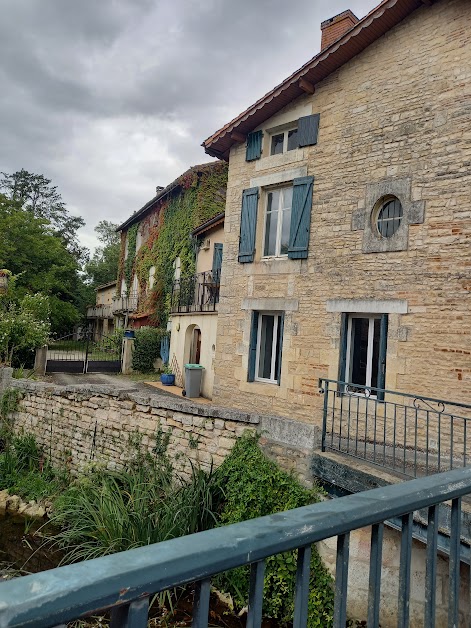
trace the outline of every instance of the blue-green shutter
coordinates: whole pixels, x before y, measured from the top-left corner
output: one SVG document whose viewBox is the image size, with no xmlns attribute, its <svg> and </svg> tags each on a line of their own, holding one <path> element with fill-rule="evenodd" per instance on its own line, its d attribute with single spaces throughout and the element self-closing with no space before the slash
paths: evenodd
<svg viewBox="0 0 471 628">
<path fill-rule="evenodd" d="M 283 312 L 280 316 L 279 324 L 280 328 L 279 332 L 278 358 L 278 370 L 276 375 L 277 377 L 277 382 L 280 386 L 281 376 L 282 352 L 283 343 L 284 325 L 284 318 L 285 316 Z"/>
<path fill-rule="evenodd" d="M 341 316 L 340 343 L 340 351 L 339 362 L 338 379 L 341 383 L 346 381 L 346 361 L 347 353 L 348 319 L 348 313 L 342 313 Z M 340 388 L 338 392 L 341 392 Z"/>
<path fill-rule="evenodd" d="M 213 277 L 219 277 L 222 265 L 223 245 L 222 243 L 214 243 L 213 257 L 212 270 Z"/>
<path fill-rule="evenodd" d="M 247 381 L 252 383 L 255 379 L 256 361 L 257 338 L 258 332 L 259 312 L 253 310 L 252 314 L 251 323 L 250 339 L 248 361 L 248 374 Z"/>
<path fill-rule="evenodd" d="M 299 118 L 298 123 L 298 139 L 299 147 L 309 146 L 317 144 L 320 114 L 315 114 Z"/>
<path fill-rule="evenodd" d="M 238 261 L 241 263 L 248 263 L 253 262 L 255 250 L 255 241 L 258 201 L 258 188 L 250 188 L 243 191 L 242 199 L 241 222 L 240 229 L 239 248 Z"/>
<path fill-rule="evenodd" d="M 313 189 L 314 177 L 303 177 L 293 180 L 293 191 L 291 217 L 290 233 L 288 255 L 289 259 L 304 259 L 308 257 L 308 252 Z"/>
<path fill-rule="evenodd" d="M 377 385 L 378 389 L 385 389 L 386 360 L 387 348 L 388 320 L 388 315 L 384 313 L 381 317 L 380 328 L 380 341 L 379 345 L 378 368 L 378 372 Z M 384 391 L 378 390 L 377 394 L 377 398 L 380 402 L 384 400 Z"/>
<path fill-rule="evenodd" d="M 263 134 L 261 130 L 247 134 L 246 151 L 246 161 L 251 161 L 259 159 L 261 157 L 262 149 L 262 140 Z"/>
</svg>

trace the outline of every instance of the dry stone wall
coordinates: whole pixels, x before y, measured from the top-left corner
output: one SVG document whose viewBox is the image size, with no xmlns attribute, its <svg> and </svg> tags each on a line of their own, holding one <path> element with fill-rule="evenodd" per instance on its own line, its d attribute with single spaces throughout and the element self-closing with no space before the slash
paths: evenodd
<svg viewBox="0 0 471 628">
<path fill-rule="evenodd" d="M 211 465 L 219 466 L 232 449 L 235 439 L 247 431 L 261 433 L 261 443 L 267 454 L 284 468 L 291 471 L 304 483 L 310 483 L 312 476 L 310 468 L 312 452 L 319 440 L 317 431 L 310 429 L 294 431 L 291 421 L 278 417 L 252 414 L 220 407 L 192 403 L 156 393 L 146 394 L 136 390 L 123 391 L 107 386 L 88 385 L 64 386 L 8 378 L 8 386 L 20 392 L 19 408 L 9 416 L 15 429 L 34 434 L 52 463 L 58 466 L 67 466 L 74 474 L 96 462 L 111 468 L 119 466 L 136 452 L 136 444 L 158 454 L 165 445 L 177 471 L 186 474 L 192 463 L 207 468 Z"/>
</svg>

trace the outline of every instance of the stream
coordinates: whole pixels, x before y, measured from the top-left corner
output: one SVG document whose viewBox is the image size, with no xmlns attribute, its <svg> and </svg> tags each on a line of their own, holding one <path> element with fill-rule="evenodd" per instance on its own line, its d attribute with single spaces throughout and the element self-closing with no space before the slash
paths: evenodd
<svg viewBox="0 0 471 628">
<path fill-rule="evenodd" d="M 53 552 L 48 548 L 43 546 L 44 540 L 41 528 L 44 524 L 43 522 L 31 522 L 23 518 L 5 515 L 0 517 L 0 582 L 17 576 L 51 569 L 57 566 L 61 557 L 58 552 Z"/>
</svg>

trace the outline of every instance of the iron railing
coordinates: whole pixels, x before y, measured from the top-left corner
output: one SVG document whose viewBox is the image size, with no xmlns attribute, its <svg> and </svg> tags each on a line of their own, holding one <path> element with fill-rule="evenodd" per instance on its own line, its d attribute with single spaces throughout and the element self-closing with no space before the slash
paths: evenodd
<svg viewBox="0 0 471 628">
<path fill-rule="evenodd" d="M 173 282 L 171 301 L 171 313 L 212 312 L 216 311 L 219 300 L 220 282 L 220 271 L 213 272 L 207 271 L 188 277 L 181 278 Z"/>
<path fill-rule="evenodd" d="M 424 626 L 434 627 L 436 614 L 438 514 L 439 504 L 451 499 L 448 596 L 449 626 L 458 626 L 460 585 L 461 541 L 461 498 L 471 492 L 471 469 L 467 468 L 384 487 L 172 540 L 0 583 L 0 627 L 25 626 L 43 627 L 64 626 L 66 622 L 111 608 L 111 627 L 146 628 L 149 602 L 154 594 L 194 582 L 193 627 L 200 628 L 208 627 L 211 578 L 217 574 L 244 565 L 251 565 L 247 627 L 261 627 L 265 561 L 270 556 L 298 549 L 293 628 L 304 628 L 307 624 L 309 592 L 311 545 L 337 535 L 337 550 L 333 628 L 346 628 L 347 611 L 350 531 L 372 525 L 367 620 L 369 628 L 378 628 L 380 619 L 382 547 L 384 523 L 389 519 L 399 517 L 401 522 L 401 541 L 398 582 L 397 625 L 404 628 L 409 625 L 413 512 L 428 507 L 427 547 L 425 581 Z M 463 587 L 462 595 L 469 596 Z"/>
<path fill-rule="evenodd" d="M 133 292 L 128 295 L 124 294 L 113 298 L 112 310 L 113 314 L 116 314 L 136 311 L 138 305 L 138 301 L 139 295 Z"/>
<path fill-rule="evenodd" d="M 349 384 L 345 382 L 321 378 L 319 382 L 320 392 L 324 395 L 322 449 L 334 451 L 367 461 L 410 477 L 419 477 L 466 466 L 471 460 L 471 405 L 388 390 Z"/>
</svg>

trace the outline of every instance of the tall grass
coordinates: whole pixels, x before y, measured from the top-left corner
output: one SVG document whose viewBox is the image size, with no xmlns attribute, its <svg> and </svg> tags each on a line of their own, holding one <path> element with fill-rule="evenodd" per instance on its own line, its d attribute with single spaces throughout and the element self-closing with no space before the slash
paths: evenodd
<svg viewBox="0 0 471 628">
<path fill-rule="evenodd" d="M 166 540 L 213 527 L 216 523 L 213 505 L 215 478 L 212 468 L 206 472 L 192 465 L 189 480 L 175 474 L 164 458 L 146 455 L 129 464 L 126 469 L 114 471 L 104 470 L 93 471 L 82 478 L 55 502 L 56 514 L 52 521 L 61 526 L 61 531 L 51 538 L 52 545 L 65 550 L 64 562 L 75 562 Z"/>
</svg>

